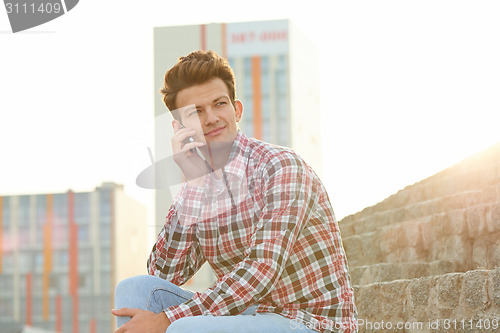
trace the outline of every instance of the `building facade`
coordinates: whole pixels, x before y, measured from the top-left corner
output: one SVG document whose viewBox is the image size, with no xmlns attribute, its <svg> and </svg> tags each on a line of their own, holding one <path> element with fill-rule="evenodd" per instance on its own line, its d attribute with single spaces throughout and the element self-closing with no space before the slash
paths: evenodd
<svg viewBox="0 0 500 333">
<path fill-rule="evenodd" d="M 278 145 L 290 147 L 311 164 L 317 173 L 321 174 L 321 150 L 318 49 L 288 20 L 204 24 L 198 25 L 160 27 L 154 28 L 154 84 L 158 91 L 162 87 L 165 72 L 177 62 L 179 57 L 199 49 L 216 51 L 220 56 L 227 58 L 234 71 L 236 80 L 236 97 L 243 102 L 243 117 L 239 124 L 241 129 L 249 136 Z M 173 133 L 171 126 L 172 119 L 162 100 L 162 94 L 155 95 L 155 160 L 171 157 L 170 137 Z M 155 199 L 155 220 L 158 232 L 164 222 L 166 213 L 178 188 L 176 183 L 169 188 L 157 189 Z"/>
<path fill-rule="evenodd" d="M 18 332 L 25 325 L 58 332 L 70 333 L 85 332 L 114 332 L 115 322 L 110 312 L 113 307 L 114 289 L 117 282 L 126 277 L 146 273 L 145 260 L 147 253 L 147 213 L 145 207 L 125 195 L 122 186 L 111 183 L 106 183 L 90 192 L 72 192 L 49 194 L 5 196 L 0 197 L 0 332 Z"/>
</svg>

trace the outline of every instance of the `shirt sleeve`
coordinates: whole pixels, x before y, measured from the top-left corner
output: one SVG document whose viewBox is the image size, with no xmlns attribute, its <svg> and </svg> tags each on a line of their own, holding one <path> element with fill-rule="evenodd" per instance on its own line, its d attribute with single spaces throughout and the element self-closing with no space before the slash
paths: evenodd
<svg viewBox="0 0 500 333">
<path fill-rule="evenodd" d="M 233 270 L 218 280 L 215 286 L 201 293 L 195 293 L 192 299 L 179 305 L 170 307 L 164 311 L 171 322 L 186 316 L 193 316 L 207 314 L 218 316 L 223 315 L 235 315 L 242 312 L 251 305 L 258 302 L 274 289 L 280 277 L 298 236 L 312 214 L 318 200 L 316 188 L 317 184 L 314 180 L 313 171 L 297 156 L 287 152 L 274 157 L 260 171 L 260 176 L 263 180 L 259 189 L 255 190 L 255 210 L 259 212 L 258 220 L 254 221 L 254 231 L 250 245 L 245 254 L 245 259 L 235 266 Z"/>
<path fill-rule="evenodd" d="M 165 279 L 177 285 L 181 285 L 187 282 L 198 270 L 206 260 L 198 243 L 194 229 L 198 216 L 201 216 L 201 212 L 206 194 L 204 188 L 189 185 L 185 182 L 170 208 L 166 218 L 166 221 L 160 232 L 154 245 L 147 263 L 148 273 Z"/>
</svg>

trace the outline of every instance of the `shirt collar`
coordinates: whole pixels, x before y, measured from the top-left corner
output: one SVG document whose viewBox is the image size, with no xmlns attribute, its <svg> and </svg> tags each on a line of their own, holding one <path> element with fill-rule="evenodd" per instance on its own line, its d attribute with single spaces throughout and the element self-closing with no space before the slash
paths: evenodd
<svg viewBox="0 0 500 333">
<path fill-rule="evenodd" d="M 233 142 L 231 150 L 229 157 L 228 162 L 224 168 L 224 172 L 237 176 L 241 180 L 246 174 L 246 170 L 248 165 L 248 161 L 249 155 L 247 152 L 249 141 L 248 137 L 239 129 Z"/>
</svg>

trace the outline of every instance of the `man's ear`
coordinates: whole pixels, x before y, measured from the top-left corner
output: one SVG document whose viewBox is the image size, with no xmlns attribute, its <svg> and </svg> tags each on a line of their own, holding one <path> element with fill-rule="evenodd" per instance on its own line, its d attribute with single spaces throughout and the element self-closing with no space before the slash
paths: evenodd
<svg viewBox="0 0 500 333">
<path fill-rule="evenodd" d="M 235 108 L 236 121 L 239 122 L 241 120 L 243 111 L 243 105 L 241 101 L 239 100 L 235 100 L 234 106 Z"/>
</svg>

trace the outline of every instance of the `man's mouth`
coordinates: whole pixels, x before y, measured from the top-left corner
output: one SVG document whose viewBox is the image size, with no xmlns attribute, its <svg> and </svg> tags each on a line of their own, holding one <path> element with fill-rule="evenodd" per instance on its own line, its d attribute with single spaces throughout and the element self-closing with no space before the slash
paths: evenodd
<svg viewBox="0 0 500 333">
<path fill-rule="evenodd" d="M 227 126 L 220 126 L 222 127 L 218 127 L 206 133 L 205 132 L 205 136 L 216 136 L 220 134 L 226 127 Z"/>
</svg>

